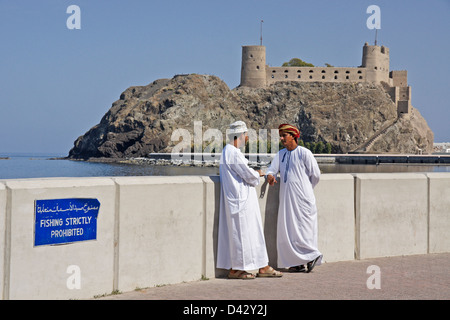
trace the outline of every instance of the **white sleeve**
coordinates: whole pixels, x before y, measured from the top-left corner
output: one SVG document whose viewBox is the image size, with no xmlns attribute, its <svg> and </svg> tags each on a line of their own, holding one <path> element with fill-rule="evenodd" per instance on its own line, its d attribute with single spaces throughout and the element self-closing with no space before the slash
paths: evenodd
<svg viewBox="0 0 450 320">
<path fill-rule="evenodd" d="M 236 153 L 235 161 L 234 163 L 230 163 L 230 169 L 236 173 L 239 176 L 248 184 L 254 187 L 258 185 L 260 181 L 260 177 L 259 173 L 248 166 L 242 153 Z"/>
<path fill-rule="evenodd" d="M 307 174 L 311 183 L 313 188 L 317 185 L 320 179 L 320 170 L 317 162 L 313 154 L 308 150 L 309 151 L 305 153 L 306 156 L 304 160 L 305 160 L 305 167 L 307 171 Z"/>
<path fill-rule="evenodd" d="M 279 151 L 274 157 L 269 167 L 266 172 L 266 176 L 270 174 L 276 177 L 279 171 Z"/>
</svg>

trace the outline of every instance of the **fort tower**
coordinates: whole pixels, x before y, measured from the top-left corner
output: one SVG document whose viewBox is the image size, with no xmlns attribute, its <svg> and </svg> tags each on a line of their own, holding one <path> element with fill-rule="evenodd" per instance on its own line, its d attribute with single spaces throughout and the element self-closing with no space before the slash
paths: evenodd
<svg viewBox="0 0 450 320">
<path fill-rule="evenodd" d="M 241 79 L 240 86 L 254 87 L 252 88 L 265 87 L 266 85 L 266 55 L 265 46 L 258 46 L 242 46 L 242 56 Z"/>
<path fill-rule="evenodd" d="M 363 48 L 362 64 L 362 68 L 366 68 L 366 81 L 379 83 L 382 81 L 389 83 L 389 48 L 382 46 L 370 45 L 366 42 Z"/>
</svg>

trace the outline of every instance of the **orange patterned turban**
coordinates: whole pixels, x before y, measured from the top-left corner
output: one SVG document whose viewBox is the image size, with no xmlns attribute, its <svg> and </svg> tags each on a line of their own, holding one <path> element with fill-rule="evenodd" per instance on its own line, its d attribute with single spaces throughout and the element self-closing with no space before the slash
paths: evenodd
<svg viewBox="0 0 450 320">
<path fill-rule="evenodd" d="M 278 129 L 279 131 L 279 133 L 284 132 L 286 132 L 292 134 L 294 137 L 299 138 L 300 136 L 300 131 L 296 127 L 289 124 L 281 124 Z"/>
</svg>

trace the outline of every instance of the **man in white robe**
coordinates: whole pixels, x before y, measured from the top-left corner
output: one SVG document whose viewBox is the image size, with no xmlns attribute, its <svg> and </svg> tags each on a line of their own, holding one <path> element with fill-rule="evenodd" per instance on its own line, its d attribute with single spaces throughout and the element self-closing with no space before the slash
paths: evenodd
<svg viewBox="0 0 450 320">
<path fill-rule="evenodd" d="M 221 186 L 217 262 L 217 268 L 231 269 L 228 275 L 229 278 L 238 279 L 255 279 L 254 274 L 248 271 L 259 269 L 257 275 L 263 277 L 279 277 L 283 274 L 268 265 L 268 257 L 262 225 L 260 210 L 255 186 L 259 185 L 260 177 L 260 171 L 255 171 L 248 166 L 248 161 L 242 153 L 239 148 L 243 146 L 248 139 L 246 126 L 244 122 L 238 121 L 230 125 L 228 132 L 231 142 L 224 147 L 220 161 L 220 180 Z"/>
<path fill-rule="evenodd" d="M 266 174 L 270 186 L 277 182 L 275 176 L 280 172 L 280 182 L 279 205 L 277 227 L 278 268 L 288 268 L 292 271 L 303 272 L 311 272 L 315 265 L 321 265 L 322 255 L 318 248 L 318 238 L 317 211 L 313 189 L 320 180 L 320 169 L 311 151 L 306 148 L 297 145 L 297 140 L 301 132 L 295 127 L 288 124 L 282 124 L 279 128 L 280 140 L 285 147 L 276 154 Z"/>
</svg>

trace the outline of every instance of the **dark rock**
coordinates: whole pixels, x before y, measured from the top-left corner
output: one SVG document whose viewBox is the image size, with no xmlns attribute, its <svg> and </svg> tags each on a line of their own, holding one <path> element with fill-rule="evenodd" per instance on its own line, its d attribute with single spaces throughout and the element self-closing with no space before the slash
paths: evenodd
<svg viewBox="0 0 450 320">
<path fill-rule="evenodd" d="M 149 153 L 160 152 L 170 152 L 179 141 L 171 141 L 172 132 L 177 129 L 187 129 L 190 133 L 193 144 L 194 121 L 201 121 L 203 134 L 210 127 L 221 131 L 225 141 L 225 132 L 231 122 L 238 120 L 246 121 L 248 127 L 256 130 L 263 129 L 276 129 L 282 123 L 296 124 L 301 131 L 304 142 L 330 142 L 334 153 L 346 153 L 356 149 L 367 141 L 388 124 L 395 123 L 387 129 L 370 146 L 369 152 L 415 153 L 419 147 L 425 154 L 433 151 L 433 134 L 419 112 L 413 108 L 411 117 L 397 120 L 397 108 L 382 86 L 365 83 L 324 83 L 278 82 L 264 89 L 241 87 L 230 90 L 227 85 L 216 76 L 191 74 L 175 76 L 171 79 L 160 79 L 146 86 L 133 86 L 124 91 L 97 125 L 75 141 L 68 158 L 73 159 L 146 157 Z"/>
</svg>

